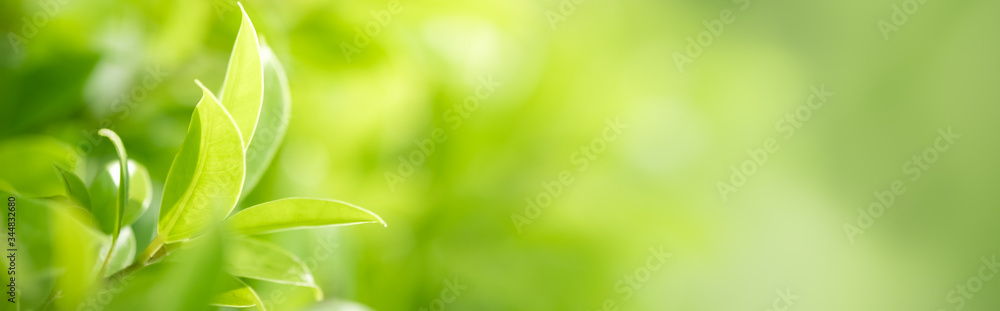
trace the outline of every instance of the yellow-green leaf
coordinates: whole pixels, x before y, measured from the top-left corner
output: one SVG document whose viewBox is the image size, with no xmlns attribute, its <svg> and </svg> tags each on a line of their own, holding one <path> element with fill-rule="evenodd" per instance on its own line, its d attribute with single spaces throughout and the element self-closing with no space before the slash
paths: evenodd
<svg viewBox="0 0 1000 311">
<path fill-rule="evenodd" d="M 256 205 L 245 209 L 236 213 L 226 220 L 227 226 L 237 234 L 249 235 L 302 228 L 338 225 L 348 225 L 366 223 L 380 223 L 386 225 L 384 221 L 377 215 L 367 210 L 349 203 L 333 200 L 301 198 L 287 198 Z"/>
<path fill-rule="evenodd" d="M 242 5 L 238 3 L 242 13 L 242 23 L 239 31 L 230 57 L 227 71 L 220 96 L 222 105 L 231 114 L 242 134 L 242 138 L 245 144 L 250 142 L 256 126 L 261 108 L 263 92 L 262 64 L 257 35 L 253 25 Z"/>
<path fill-rule="evenodd" d="M 239 197 L 244 177 L 244 149 L 238 128 L 230 115 L 216 100 L 213 94 L 198 82 L 203 91 L 203 96 L 193 115 L 184 141 L 172 164 L 165 183 L 158 224 L 158 234 L 166 242 L 184 241 L 197 235 L 207 228 L 220 222 L 230 213 Z"/>
<path fill-rule="evenodd" d="M 322 291 L 316 284 L 310 271 L 303 261 L 293 254 L 274 244 L 260 240 L 243 237 L 236 237 L 227 244 L 228 250 L 223 266 L 225 271 L 234 276 L 313 288 L 317 300 L 322 299 Z"/>
<path fill-rule="evenodd" d="M 242 194 L 243 197 L 247 196 L 254 188 L 270 164 L 282 141 L 288 125 L 291 108 L 291 99 L 287 79 L 283 67 L 263 38 L 261 44 L 261 56 L 263 64 L 264 91 L 262 105 L 259 118 L 253 136 L 248 145 L 246 153 L 247 175 Z"/>
<path fill-rule="evenodd" d="M 257 293 L 249 286 L 237 278 L 233 277 L 228 277 L 219 281 L 223 283 L 217 286 L 223 291 L 215 296 L 210 300 L 210 305 L 226 307 L 245 308 L 253 307 L 258 310 L 265 310 L 264 305 Z"/>
</svg>

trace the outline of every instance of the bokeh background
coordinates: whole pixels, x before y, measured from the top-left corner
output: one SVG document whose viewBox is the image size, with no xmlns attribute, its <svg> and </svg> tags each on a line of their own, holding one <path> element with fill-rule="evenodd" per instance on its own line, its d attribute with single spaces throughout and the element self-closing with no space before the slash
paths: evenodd
<svg viewBox="0 0 1000 311">
<path fill-rule="evenodd" d="M 369 44 L 345 58 L 344 44 L 354 44 L 358 29 L 377 21 L 390 1 L 246 1 L 242 4 L 287 71 L 293 103 L 290 127 L 276 159 L 244 206 L 285 197 L 318 197 L 349 201 L 380 214 L 390 226 L 368 225 L 278 233 L 268 237 L 314 263 L 317 281 L 326 292 L 327 302 L 316 306 L 307 293 L 261 285 L 262 297 L 280 289 L 285 299 L 269 300 L 277 310 L 360 308 L 408 310 L 601 310 L 609 300 L 620 310 L 768 310 L 789 292 L 796 296 L 790 310 L 959 310 L 950 296 L 1000 250 L 999 164 L 1000 68 L 1000 1 L 926 1 L 912 14 L 894 13 L 899 0 L 805 1 L 506 0 L 502 1 L 405 0 Z M 130 157 L 148 166 L 156 195 L 150 215 L 155 215 L 164 179 L 201 93 L 192 79 L 219 90 L 240 19 L 240 10 L 232 0 L 126 1 L 92 0 L 37 1 L 0 1 L 0 143 L 8 154 L 18 140 L 52 140 L 85 155 L 85 180 L 115 156 L 109 143 L 87 143 L 100 127 L 110 126 L 123 137 Z M 852 243 L 843 229 L 894 180 L 904 180 L 908 191 Z M 40 196 L 59 192 L 58 175 L 9 158 L 0 163 L 3 177 L 26 183 Z M 770 138 L 781 146 L 734 194 L 720 195 L 717 182 L 730 180 L 733 167 L 751 158 L 745 150 L 759 148 Z M 914 182 L 902 167 L 934 144 L 939 131 L 949 129 L 962 136 Z M 726 9 L 736 18 L 681 70 L 674 59 Z M 804 105 L 816 86 L 834 94 L 786 139 L 775 124 Z M 523 227 L 513 219 L 526 216 L 526 198 L 537 198 L 565 169 L 574 178 Z M 989 311 L 1000 307 L 1000 281 L 986 281 L 961 308 Z M 437 128 L 448 137 L 405 174 L 399 168 Z M 602 138 L 609 119 L 628 126 L 584 162 L 577 152 Z M 486 78 L 500 84 L 473 109 L 459 108 Z M 153 216 L 142 219 L 136 229 L 141 250 L 150 237 Z M 652 248 L 673 254 L 646 274 Z M 463 289 L 451 302 L 435 301 L 456 281 Z M 892 23 L 893 13 L 907 18 L 885 37 L 878 22 Z M 162 71 L 162 82 L 143 86 L 151 71 Z M 331 256 L 316 256 L 317 248 L 333 248 Z M 453 118 L 455 109 L 465 109 L 458 127 Z M 124 95 L 134 106 L 113 104 Z M 45 24 L 29 21 L 45 11 Z"/>
</svg>

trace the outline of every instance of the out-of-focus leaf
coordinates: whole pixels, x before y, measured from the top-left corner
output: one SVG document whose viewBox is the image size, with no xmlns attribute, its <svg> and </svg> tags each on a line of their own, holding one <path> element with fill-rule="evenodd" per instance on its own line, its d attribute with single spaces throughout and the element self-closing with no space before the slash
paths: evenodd
<svg viewBox="0 0 1000 311">
<path fill-rule="evenodd" d="M 6 181 L 2 179 L 0 179 L 0 191 L 3 191 L 4 193 L 11 194 L 16 194 L 20 195 L 15 190 L 13 186 L 11 185 Z"/>
<path fill-rule="evenodd" d="M 291 98 L 288 83 L 283 67 L 268 45 L 265 40 L 261 40 L 261 57 L 263 64 L 263 74 L 264 88 L 262 106 L 254 134 L 247 147 L 246 153 L 247 171 L 246 178 L 241 196 L 246 197 L 255 187 L 269 166 L 279 148 L 287 129 L 291 108 Z"/>
<path fill-rule="evenodd" d="M 57 201 L 46 199 L 30 199 L 6 192 L 0 192 L 4 201 L 14 196 L 16 213 L 16 240 L 18 252 L 16 259 L 17 271 L 17 287 L 20 292 L 18 299 L 26 309 L 34 308 L 43 304 L 54 286 L 53 279 L 58 275 L 53 263 L 57 260 L 53 254 L 58 244 L 54 244 L 53 214 L 59 210 L 52 205 L 63 204 Z M 73 209 L 84 211 L 80 208 Z"/>
<path fill-rule="evenodd" d="M 227 252 L 224 267 L 225 271 L 235 276 L 293 285 L 313 288 L 316 300 L 322 299 L 322 291 L 315 283 L 312 275 L 309 269 L 299 258 L 278 246 L 268 242 L 242 237 L 230 240 L 227 244 Z"/>
<path fill-rule="evenodd" d="M 210 302 L 211 305 L 227 307 L 247 308 L 252 307 L 257 310 L 265 310 L 264 305 L 256 292 L 250 287 L 235 277 L 231 277 L 220 280 L 223 284 L 219 285 L 220 293 L 213 296 Z"/>
<path fill-rule="evenodd" d="M 386 225 L 384 221 L 377 215 L 363 208 L 342 201 L 304 198 L 287 198 L 260 204 L 247 208 L 236 213 L 226 220 L 226 225 L 237 234 L 249 235 L 302 228 L 338 225 L 348 225 L 366 223 L 379 223 Z"/>
<path fill-rule="evenodd" d="M 251 21 L 240 3 L 238 4 L 242 12 L 242 23 L 239 31 L 230 57 L 227 71 L 220 96 L 222 105 L 231 114 L 242 134 L 243 143 L 249 143 L 253 135 L 261 108 L 263 89 L 262 66 L 257 34 Z"/>
<path fill-rule="evenodd" d="M 111 234 L 117 230 L 118 206 L 120 202 L 119 195 L 120 175 L 120 165 L 116 161 L 109 164 L 99 171 L 90 187 L 90 194 L 92 201 L 92 211 L 103 232 Z M 144 166 L 133 160 L 129 160 L 129 192 L 127 204 L 120 222 L 122 226 L 128 226 L 135 222 L 149 208 L 152 198 L 151 181 L 147 170 Z"/>
<path fill-rule="evenodd" d="M 124 277 L 113 279 L 106 288 L 113 296 L 111 301 L 104 310 L 114 311 L 119 310 L 167 311 L 180 310 L 208 310 L 208 304 L 218 281 L 224 276 L 221 272 L 222 245 L 217 234 L 205 234 L 199 238 L 196 246 L 185 252 L 171 253 L 166 260 L 150 265 Z M 95 299 L 106 299 L 99 296 Z"/>
<path fill-rule="evenodd" d="M 136 242 L 134 233 L 130 226 L 124 226 L 120 232 L 117 243 L 115 243 L 115 248 L 111 255 L 112 256 L 105 273 L 104 277 L 109 276 L 126 267 L 135 259 L 136 251 Z M 108 249 L 111 243 L 107 243 L 99 252 L 102 256 L 108 254 Z"/>
<path fill-rule="evenodd" d="M 100 246 L 106 242 L 106 236 L 95 229 L 96 225 L 92 223 L 91 217 L 82 209 L 68 206 L 49 200 L 46 204 L 49 209 L 50 225 L 52 232 L 52 244 L 53 268 L 61 271 L 56 282 L 56 290 L 61 291 L 63 297 L 55 302 L 62 309 L 75 310 L 80 302 L 94 289 L 93 285 L 97 278 L 97 272 L 99 268 L 98 253 Z"/>
<path fill-rule="evenodd" d="M 228 113 L 215 99 L 214 95 L 198 82 L 203 91 L 203 96 L 193 115 L 183 144 L 172 164 L 165 183 L 158 225 L 158 234 L 164 237 L 165 243 L 185 240 L 195 236 L 208 227 L 222 221 L 233 209 L 239 197 L 245 172 L 243 144 L 236 124 Z"/>
<path fill-rule="evenodd" d="M 54 165 L 57 170 L 60 174 L 64 182 L 66 195 L 69 198 L 77 205 L 87 209 L 91 209 L 91 199 L 87 188 L 82 180 L 75 174 L 59 165 Z"/>
<path fill-rule="evenodd" d="M 48 137 L 29 136 L 6 140 L 0 143 L 0 163 L 4 164 L 0 174 L 0 178 L 8 191 L 18 193 L 26 197 L 45 197 L 64 194 L 65 185 L 58 172 L 52 169 L 52 165 L 60 165 L 71 171 L 75 171 L 80 160 L 79 155 L 72 147 L 58 140 Z"/>
</svg>

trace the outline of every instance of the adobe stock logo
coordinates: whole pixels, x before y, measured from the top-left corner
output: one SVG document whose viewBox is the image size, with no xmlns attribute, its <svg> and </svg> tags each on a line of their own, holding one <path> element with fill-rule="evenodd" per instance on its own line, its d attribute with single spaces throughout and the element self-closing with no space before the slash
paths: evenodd
<svg viewBox="0 0 1000 311">
<path fill-rule="evenodd" d="M 749 158 L 736 165 L 731 165 L 731 173 L 728 184 L 725 180 L 717 181 L 716 186 L 718 191 L 724 202 L 728 201 L 730 195 L 737 192 L 741 187 L 747 183 L 749 178 L 758 172 L 767 162 L 770 156 L 780 150 L 781 146 L 776 138 L 768 138 L 763 141 L 762 146 L 754 149 L 748 149 L 746 152 Z M 820 110 L 834 93 L 826 90 L 822 83 L 818 88 L 814 86 L 810 87 L 811 94 L 804 103 L 799 105 L 793 112 L 787 113 L 775 123 L 775 129 L 777 133 L 782 134 L 784 140 L 789 140 L 794 136 L 797 130 L 802 128 L 806 122 L 812 118 L 814 112 Z"/>
<path fill-rule="evenodd" d="M 445 286 L 440 293 L 439 298 L 433 299 L 430 303 L 429 308 L 420 306 L 419 311 L 439 311 L 446 310 L 446 306 L 454 302 L 457 298 L 461 296 L 463 291 L 468 289 L 468 285 L 461 285 L 458 280 L 458 278 L 454 278 L 454 281 L 449 280 L 445 280 Z"/>
<path fill-rule="evenodd" d="M 889 41 L 889 35 L 891 32 L 898 31 L 909 19 L 913 15 L 917 13 L 917 12 L 927 0 L 905 0 L 902 5 L 902 7 L 896 4 L 892 5 L 893 11 L 888 22 L 880 19 L 877 23 L 878 28 L 882 34 L 885 41 Z"/>
<path fill-rule="evenodd" d="M 674 253 L 664 252 L 662 244 L 658 248 L 648 247 L 649 254 L 646 258 L 644 264 L 636 268 L 630 273 L 625 275 L 615 283 L 614 287 L 615 293 L 619 294 L 621 303 L 626 302 L 633 298 L 640 289 L 652 278 L 653 274 L 663 268 L 667 261 L 667 259 L 672 257 Z M 601 308 L 596 311 L 615 311 L 619 310 L 619 301 L 614 298 L 607 298 L 602 303 Z"/>
<path fill-rule="evenodd" d="M 701 56 L 705 49 L 711 46 L 715 40 L 723 34 L 726 26 L 734 23 L 736 19 L 733 10 L 727 9 L 722 9 L 719 14 L 719 18 L 710 20 L 702 21 L 706 29 L 700 32 L 694 37 L 686 37 L 687 46 L 683 53 L 678 52 L 674 52 L 672 56 L 680 73 L 684 73 L 685 65 L 693 63 L 695 59 Z M 742 4 L 739 8 L 740 11 L 744 11 L 750 7 L 750 0 L 731 0 L 735 4 Z"/>
<path fill-rule="evenodd" d="M 585 4 L 588 0 L 563 0 L 559 2 L 558 10 L 547 9 L 545 12 L 546 17 L 553 31 L 557 30 L 557 24 L 566 21 L 567 17 L 575 13 L 579 5 Z"/>
<path fill-rule="evenodd" d="M 867 208 L 857 208 L 858 215 L 856 225 L 848 222 L 843 223 L 843 229 L 851 244 L 855 243 L 857 236 L 864 234 L 884 213 L 892 207 L 897 197 L 906 193 L 905 182 L 901 179 L 892 180 L 886 190 L 874 191 L 874 198 Z M 949 151 L 952 146 L 961 136 L 952 132 L 951 127 L 946 128 L 937 128 L 938 135 L 935 139 L 933 145 L 924 149 L 921 153 L 913 156 L 910 161 L 906 161 L 902 167 L 902 173 L 912 176 L 908 179 L 912 182 L 918 181 L 931 166 L 939 160 L 940 154 Z"/>
<path fill-rule="evenodd" d="M 381 34 L 381 32 L 393 21 L 393 16 L 398 14 L 403 11 L 403 7 L 398 0 L 393 0 L 388 2 L 386 8 L 378 11 L 370 11 L 371 19 L 364 25 L 363 29 L 360 27 L 355 27 L 355 36 L 352 44 L 342 41 L 340 45 L 343 55 L 349 63 L 353 61 L 352 55 L 361 53 L 362 50 L 369 46 L 372 40 Z"/>
<path fill-rule="evenodd" d="M 787 288 L 783 291 L 779 289 L 775 291 L 778 296 L 772 302 L 771 308 L 765 310 L 767 311 L 786 311 L 790 309 L 800 297 L 793 294 L 790 288 Z"/>
<path fill-rule="evenodd" d="M 541 215 L 542 209 L 548 208 L 564 191 L 568 187 L 574 183 L 576 179 L 573 172 L 569 170 L 561 170 L 556 178 L 540 182 L 543 190 L 534 195 L 525 198 L 524 214 L 512 213 L 511 218 L 516 229 L 519 234 L 523 232 L 525 226 L 529 225 Z M 577 172 L 581 173 L 587 170 L 593 161 L 597 160 L 599 155 L 608 150 L 608 146 L 619 138 L 622 133 L 629 125 L 620 122 L 620 118 L 616 117 L 613 121 L 610 117 L 605 120 L 606 125 L 601 135 L 592 139 L 589 144 L 582 146 L 570 155 L 570 160 L 572 164 L 578 165 Z"/>
<path fill-rule="evenodd" d="M 69 0 L 49 0 L 41 3 L 42 10 L 35 12 L 30 19 L 26 16 L 22 16 L 22 24 L 21 33 L 8 32 L 7 36 L 8 40 L 13 48 L 15 53 L 20 53 L 21 47 L 38 34 L 39 29 L 47 25 Z"/>
<path fill-rule="evenodd" d="M 384 176 L 391 191 L 396 191 L 396 185 L 404 182 L 434 154 L 438 144 L 442 144 L 448 140 L 450 134 L 445 128 L 435 127 L 427 138 L 420 140 L 414 140 L 414 147 L 405 157 L 402 155 L 398 156 L 399 163 L 396 170 L 384 171 Z M 479 77 L 479 82 L 474 91 L 461 102 L 455 103 L 451 109 L 445 110 L 442 114 L 443 121 L 450 124 L 450 131 L 457 131 L 462 127 L 466 119 L 479 109 L 481 105 L 493 96 L 502 83 L 495 80 L 492 75 Z"/>
<path fill-rule="evenodd" d="M 161 70 L 159 65 L 153 66 L 151 65 L 146 67 L 146 74 L 141 81 L 142 83 L 134 86 L 114 100 L 110 104 L 113 114 L 100 120 L 97 127 L 89 130 L 80 130 L 84 138 L 78 141 L 75 145 L 77 151 L 66 156 L 72 160 L 74 156 L 84 157 L 89 154 L 98 146 L 106 141 L 96 136 L 100 128 L 116 129 L 116 122 L 125 120 L 138 105 L 146 99 L 148 95 L 164 82 L 170 73 Z M 116 120 L 111 117 L 117 117 Z"/>
<path fill-rule="evenodd" d="M 958 311 L 964 309 L 967 303 L 975 297 L 975 295 L 983 289 L 985 283 L 995 278 L 1000 270 L 1000 262 L 997 261 L 997 256 L 994 254 L 992 258 L 982 257 L 980 261 L 984 264 L 979 267 L 977 274 L 968 278 L 963 282 L 955 286 L 946 296 L 947 301 L 954 305 L 954 310 Z M 939 311 L 944 311 L 944 309 L 939 309 Z"/>
</svg>

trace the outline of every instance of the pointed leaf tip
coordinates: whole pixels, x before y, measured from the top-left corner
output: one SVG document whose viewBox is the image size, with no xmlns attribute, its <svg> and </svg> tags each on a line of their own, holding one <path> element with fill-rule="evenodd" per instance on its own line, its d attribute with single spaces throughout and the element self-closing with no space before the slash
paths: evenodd
<svg viewBox="0 0 1000 311">
<path fill-rule="evenodd" d="M 366 223 L 379 223 L 384 226 L 388 226 L 381 217 L 363 208 L 342 201 L 300 198 L 287 198 L 256 205 L 245 209 L 233 215 L 226 221 L 229 228 L 242 235 L 252 235 L 280 231 L 307 228 L 341 225 L 350 225 Z"/>
</svg>

